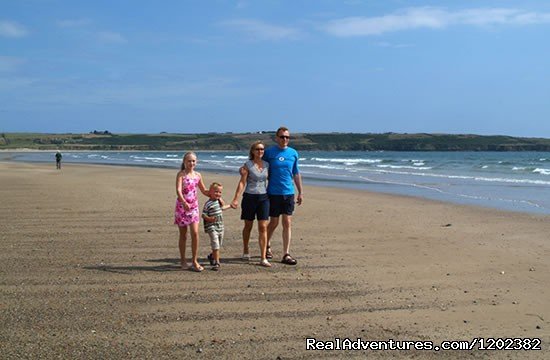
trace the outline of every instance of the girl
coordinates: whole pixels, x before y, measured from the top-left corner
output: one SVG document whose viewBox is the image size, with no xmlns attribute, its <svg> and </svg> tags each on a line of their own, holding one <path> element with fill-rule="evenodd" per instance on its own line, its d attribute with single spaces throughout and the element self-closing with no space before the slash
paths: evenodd
<svg viewBox="0 0 550 360">
<path fill-rule="evenodd" d="M 190 269 L 197 272 L 201 272 L 203 268 L 198 262 L 198 237 L 200 217 L 197 192 L 197 186 L 204 195 L 209 196 L 209 193 L 204 184 L 200 173 L 194 170 L 197 163 L 197 156 L 194 152 L 189 152 L 184 155 L 180 171 L 178 172 L 176 180 L 176 189 L 177 199 L 175 209 L 175 219 L 174 224 L 178 225 L 179 229 L 179 248 L 181 260 L 181 267 L 183 270 Z M 186 261 L 185 254 L 188 227 L 191 231 L 192 263 L 190 267 Z"/>
</svg>

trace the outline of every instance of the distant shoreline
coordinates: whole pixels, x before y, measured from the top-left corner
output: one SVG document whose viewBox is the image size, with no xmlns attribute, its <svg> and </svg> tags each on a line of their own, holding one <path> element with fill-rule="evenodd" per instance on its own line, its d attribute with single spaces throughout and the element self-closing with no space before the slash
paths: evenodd
<svg viewBox="0 0 550 360">
<path fill-rule="evenodd" d="M 86 151 L 178 151 L 184 150 L 199 151 L 245 151 L 255 141 L 260 140 L 269 145 L 273 143 L 274 132 L 240 133 L 172 134 L 115 134 L 108 132 L 104 133 L 62 134 L 14 133 L 0 133 L 0 150 L 25 151 L 39 150 Z M 448 134 L 429 134 L 425 133 L 413 134 L 385 133 L 381 134 L 367 133 L 293 133 L 291 146 L 300 151 L 390 151 L 492 151 L 496 152 L 513 151 L 550 151 L 550 139 L 542 138 L 529 138 L 498 135 Z"/>
<path fill-rule="evenodd" d="M 550 213 L 550 202 L 537 193 L 547 190 L 550 185 L 549 171 L 550 153 L 518 152 L 407 152 L 377 151 L 373 152 L 303 151 L 300 155 L 300 167 L 307 182 L 323 186 L 398 194 L 455 203 L 531 213 Z M 88 164 L 142 168 L 179 169 L 183 150 L 155 151 L 81 151 L 62 151 L 64 164 Z M 247 151 L 242 150 L 218 151 L 199 151 L 199 171 L 234 175 L 247 157 Z M 0 151 L 0 161 L 54 164 L 54 151 L 50 150 L 30 150 L 26 151 Z"/>
</svg>

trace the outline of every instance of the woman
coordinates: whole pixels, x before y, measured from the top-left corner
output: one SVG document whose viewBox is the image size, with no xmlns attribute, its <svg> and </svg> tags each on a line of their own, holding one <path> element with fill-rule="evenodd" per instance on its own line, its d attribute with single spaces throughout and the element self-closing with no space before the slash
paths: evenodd
<svg viewBox="0 0 550 360">
<path fill-rule="evenodd" d="M 238 198 L 244 190 L 241 206 L 242 209 L 241 218 L 245 223 L 242 233 L 243 239 L 243 259 L 250 260 L 249 249 L 249 243 L 251 231 L 255 217 L 258 221 L 259 241 L 261 255 L 260 265 L 266 267 L 272 267 L 266 257 L 267 243 L 267 228 L 269 216 L 269 199 L 267 193 L 268 163 L 262 160 L 265 148 L 264 144 L 260 141 L 256 141 L 251 145 L 249 153 L 249 159 L 244 165 L 240 180 L 237 186 L 231 206 L 236 209 L 238 205 Z"/>
</svg>

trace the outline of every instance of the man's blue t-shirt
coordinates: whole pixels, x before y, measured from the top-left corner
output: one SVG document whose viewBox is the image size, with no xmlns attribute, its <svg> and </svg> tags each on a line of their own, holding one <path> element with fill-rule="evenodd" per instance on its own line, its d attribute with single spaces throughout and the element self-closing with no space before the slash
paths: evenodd
<svg viewBox="0 0 550 360">
<path fill-rule="evenodd" d="M 269 178 L 268 182 L 267 193 L 271 195 L 294 195 L 294 186 L 293 181 L 294 175 L 299 174 L 298 163 L 298 159 L 299 159 L 297 151 L 289 147 L 282 149 L 277 146 L 271 146 L 264 152 L 263 160 L 269 162 Z"/>
</svg>

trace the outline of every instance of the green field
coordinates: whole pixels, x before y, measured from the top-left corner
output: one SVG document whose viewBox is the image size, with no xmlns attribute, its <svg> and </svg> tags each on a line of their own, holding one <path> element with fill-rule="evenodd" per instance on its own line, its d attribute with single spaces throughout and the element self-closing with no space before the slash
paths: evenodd
<svg viewBox="0 0 550 360">
<path fill-rule="evenodd" d="M 273 143 L 274 133 L 238 133 L 178 134 L 114 134 L 106 133 L 67 134 L 19 133 L 0 133 L 0 150 L 4 149 L 71 150 L 246 150 L 255 140 L 262 140 L 267 144 Z M 538 138 L 525 138 L 506 136 L 458 135 L 452 134 L 409 134 L 387 133 L 380 134 L 340 133 L 298 133 L 293 135 L 291 145 L 299 150 L 346 150 L 369 151 L 383 150 L 392 151 L 550 151 L 550 139 Z"/>
</svg>

